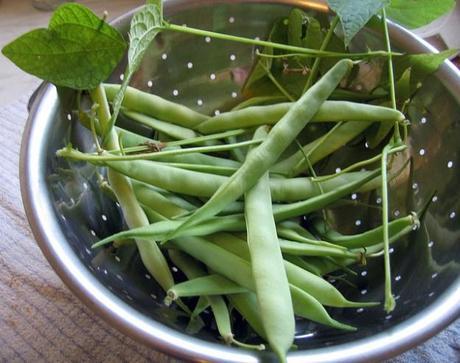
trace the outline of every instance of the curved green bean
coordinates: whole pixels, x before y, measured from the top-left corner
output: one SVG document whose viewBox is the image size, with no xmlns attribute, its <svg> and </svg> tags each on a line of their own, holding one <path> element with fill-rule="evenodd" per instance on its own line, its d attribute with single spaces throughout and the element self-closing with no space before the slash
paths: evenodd
<svg viewBox="0 0 460 363">
<path fill-rule="evenodd" d="M 312 224 L 313 228 L 327 240 L 335 244 L 346 247 L 350 249 L 357 248 L 369 247 L 383 242 L 383 226 L 379 226 L 375 228 L 359 234 L 349 235 L 343 235 L 329 228 L 325 229 L 324 223 L 318 219 Z M 390 243 L 418 227 L 420 223 L 416 214 L 417 213 L 412 213 L 407 216 L 399 218 L 390 222 L 388 225 L 388 230 Z"/>
</svg>

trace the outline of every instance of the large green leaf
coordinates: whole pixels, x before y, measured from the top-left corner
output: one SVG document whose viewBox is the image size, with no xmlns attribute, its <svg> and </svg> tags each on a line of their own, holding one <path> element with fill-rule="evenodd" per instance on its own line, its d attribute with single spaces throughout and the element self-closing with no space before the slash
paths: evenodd
<svg viewBox="0 0 460 363">
<path fill-rule="evenodd" d="M 122 57 L 126 47 L 125 41 L 118 31 L 106 23 L 85 7 L 77 4 L 67 4 L 58 8 L 50 20 L 48 29 L 37 29 L 25 34 L 3 48 L 2 53 L 23 70 L 44 80 L 50 81 L 56 85 L 79 89 L 91 89 L 108 78 Z"/>
<path fill-rule="evenodd" d="M 455 5 L 455 0 L 391 0 L 391 4 L 386 9 L 387 14 L 391 19 L 400 24 L 410 28 L 417 28 L 430 23 L 436 19 L 452 10 Z"/>
<path fill-rule="evenodd" d="M 382 8 L 389 4 L 389 0 L 327 0 L 330 8 L 339 16 L 342 26 L 344 34 L 344 40 L 346 47 L 357 33 L 357 32 L 363 28 L 373 15 L 377 14 Z"/>
</svg>

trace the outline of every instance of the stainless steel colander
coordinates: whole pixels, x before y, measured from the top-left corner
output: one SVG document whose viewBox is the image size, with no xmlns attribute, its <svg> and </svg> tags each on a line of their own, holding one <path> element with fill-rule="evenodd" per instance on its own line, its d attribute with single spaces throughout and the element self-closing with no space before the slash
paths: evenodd
<svg viewBox="0 0 460 363">
<path fill-rule="evenodd" d="M 44 83 L 31 102 L 30 115 L 24 135 L 21 156 L 21 187 L 26 211 L 36 239 L 52 266 L 69 287 L 86 303 L 120 330 L 160 350 L 187 359 L 226 362 L 254 362 L 271 358 L 270 353 L 256 353 L 225 346 L 219 342 L 215 330 L 210 327 L 193 336 L 185 332 L 186 321 L 179 311 L 163 306 L 163 293 L 144 268 L 134 249 L 91 250 L 90 246 L 102 237 L 119 230 L 124 225 L 118 206 L 98 192 L 95 168 L 55 158 L 55 151 L 70 141 L 81 149 L 89 150 L 93 147 L 90 135 L 78 123 L 74 113 L 75 95 L 67 91 L 58 92 L 53 86 Z M 458 141 L 460 137 L 460 73 L 448 62 L 420 88 L 409 113 L 412 123 L 410 140 L 411 170 L 392 184 L 390 208 L 393 216 L 420 209 L 428 199 L 433 199 L 421 228 L 392 247 L 392 279 L 398 307 L 388 316 L 380 309 L 335 309 L 330 312 L 337 319 L 358 326 L 358 332 L 342 332 L 320 327 L 305 321 L 298 321 L 296 342 L 298 350 L 289 354 L 289 362 L 330 362 L 369 361 L 388 358 L 409 348 L 435 334 L 460 315 L 460 196 L 457 191 L 460 182 Z M 254 59 L 254 49 L 245 45 L 176 33 L 164 33 L 159 36 L 148 52 L 142 67 L 133 81 L 134 86 L 209 114 L 227 110 L 241 100 L 240 89 Z M 289 12 L 293 5 L 316 11 L 326 11 L 324 4 L 312 1 L 268 0 L 236 1 L 170 0 L 165 2 L 165 15 L 174 23 L 250 37 L 265 38 L 273 21 Z M 364 267 L 357 267 L 356 289 L 337 282 L 346 296 L 356 300 L 383 300 L 382 262 L 377 260 Z M 391 24 L 392 43 L 401 50 L 414 53 L 434 51 L 429 45 L 400 27 Z M 352 214 L 349 209 L 335 214 L 336 219 L 353 230 L 365 230 L 376 216 L 364 214 L 364 209 L 356 208 Z M 127 32 L 131 15 L 127 14 L 113 23 L 123 32 Z M 357 197 L 377 206 L 380 201 L 378 193 Z M 358 38 L 369 40 L 379 43 L 378 36 L 370 31 L 362 31 Z M 124 65 L 114 73 L 112 81 L 118 81 Z M 236 333 L 243 337 L 248 333 L 237 324 Z"/>
</svg>

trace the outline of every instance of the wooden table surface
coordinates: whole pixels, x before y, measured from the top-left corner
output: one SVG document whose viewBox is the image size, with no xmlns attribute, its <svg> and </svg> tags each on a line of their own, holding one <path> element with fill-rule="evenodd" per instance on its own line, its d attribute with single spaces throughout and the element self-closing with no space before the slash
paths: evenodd
<svg viewBox="0 0 460 363">
<path fill-rule="evenodd" d="M 0 137 L 2 148 L 0 163 L 0 297 L 0 362 L 169 362 L 177 361 L 142 345 L 123 335 L 100 319 L 70 292 L 50 267 L 40 251 L 30 230 L 21 202 L 18 171 L 21 136 L 27 116 L 26 103 L 30 94 L 39 82 L 6 64 L 5 59 L 0 59 Z M 19 34 L 32 27 L 46 24 L 49 13 L 39 13 L 30 7 L 30 1 L 18 1 L 0 0 L 0 47 Z M 110 14 L 116 16 L 143 1 L 110 0 Z M 442 333 L 417 349 L 423 351 L 424 347 L 435 345 L 447 339 L 456 340 L 452 326 Z M 109 1 L 88 1 L 81 1 L 101 13 Z M 409 362 L 409 355 L 402 355 L 393 362 Z M 11 87 L 16 81 L 21 84 Z"/>
</svg>

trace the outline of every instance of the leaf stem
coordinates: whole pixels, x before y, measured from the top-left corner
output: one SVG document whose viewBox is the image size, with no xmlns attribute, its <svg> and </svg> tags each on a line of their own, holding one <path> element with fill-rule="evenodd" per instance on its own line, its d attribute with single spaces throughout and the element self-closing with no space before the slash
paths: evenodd
<svg viewBox="0 0 460 363">
<path fill-rule="evenodd" d="M 270 80 L 281 93 L 292 102 L 294 102 L 297 100 L 279 83 L 268 68 L 262 63 L 260 63 L 266 72 L 268 77 Z"/>
<path fill-rule="evenodd" d="M 386 48 L 387 48 L 388 73 L 388 78 L 390 89 L 390 95 L 392 108 L 396 110 L 397 109 L 395 88 L 394 75 L 392 56 L 391 49 L 391 45 L 388 28 L 385 7 L 382 10 L 382 16 L 384 31 Z M 394 136 L 395 142 L 400 142 L 401 138 L 400 136 L 399 127 L 398 123 L 395 123 L 394 132 Z"/>
<path fill-rule="evenodd" d="M 319 66 L 321 62 L 321 58 L 317 57 L 314 62 L 309 75 L 306 83 L 303 90 L 302 94 L 306 92 L 312 85 L 316 78 L 319 70 Z M 333 34 L 336 27 L 339 21 L 339 17 L 337 16 L 336 15 L 330 25 L 329 29 L 323 41 L 319 50 L 324 51 L 327 47 L 328 46 Z"/>
<path fill-rule="evenodd" d="M 270 47 L 296 53 L 305 54 L 318 57 L 341 58 L 359 58 L 375 56 L 388 56 L 387 51 L 378 51 L 362 53 L 342 53 L 322 51 L 314 49 L 299 47 L 273 42 L 231 35 L 183 26 L 167 23 L 165 21 L 160 30 L 167 30 L 191 34 L 201 36 L 206 36 L 217 39 L 239 42 L 240 43 L 263 47 Z M 403 55 L 400 53 L 392 53 L 396 56 Z"/>
</svg>

